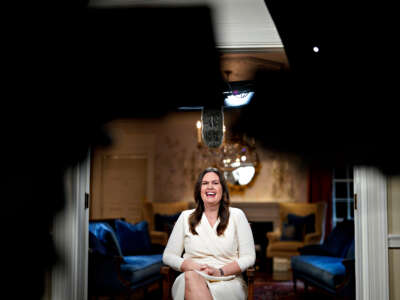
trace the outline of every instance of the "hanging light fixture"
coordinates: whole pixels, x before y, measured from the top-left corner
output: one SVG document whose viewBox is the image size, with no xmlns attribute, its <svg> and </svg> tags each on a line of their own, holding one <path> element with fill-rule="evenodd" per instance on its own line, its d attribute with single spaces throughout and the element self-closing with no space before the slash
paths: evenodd
<svg viewBox="0 0 400 300">
<path fill-rule="evenodd" d="M 208 166 L 216 167 L 223 171 L 225 178 L 230 186 L 235 189 L 240 189 L 250 184 L 255 177 L 259 170 L 260 165 L 258 156 L 256 150 L 254 139 L 249 139 L 245 137 L 231 137 L 227 134 L 224 124 L 223 129 L 224 136 L 222 144 L 219 147 L 211 148 L 206 145 L 202 137 L 201 132 L 202 124 L 200 120 L 196 122 L 197 134 L 198 155 L 196 157 L 197 161 L 198 171 Z"/>
</svg>

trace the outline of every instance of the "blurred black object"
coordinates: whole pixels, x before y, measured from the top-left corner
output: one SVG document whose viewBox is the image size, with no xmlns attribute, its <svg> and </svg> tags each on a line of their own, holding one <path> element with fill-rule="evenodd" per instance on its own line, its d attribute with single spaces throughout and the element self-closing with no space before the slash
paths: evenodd
<svg viewBox="0 0 400 300">
<path fill-rule="evenodd" d="M 2 162 L 1 199 L 3 215 L 3 250 L 6 254 L 2 270 L 3 292 L 21 299 L 41 299 L 44 286 L 44 275 L 57 259 L 50 231 L 51 223 L 64 204 L 64 170 L 84 159 L 89 148 L 112 143 L 103 127 L 106 122 L 119 117 L 158 117 L 179 106 L 206 106 L 222 100 L 220 67 L 214 41 L 210 13 L 207 8 L 188 7 L 184 8 L 86 9 L 86 1 L 62 0 L 56 1 L 10 1 L 2 4 L 1 30 L 2 44 L 2 73 L 1 136 Z M 395 10 L 383 5 L 369 8 L 365 2 L 356 10 L 346 3 L 323 7 L 315 2 L 290 3 L 275 0 L 266 2 L 286 49 L 291 67 L 290 72 L 272 73 L 259 73 L 256 82 L 256 96 L 240 118 L 240 130 L 256 137 L 267 147 L 299 153 L 310 159 L 320 160 L 328 164 L 338 161 L 373 164 L 389 171 L 399 171 L 399 149 L 396 145 L 397 113 L 392 104 L 395 77 L 388 71 L 396 70 L 393 39 L 388 30 L 395 27 L 381 20 L 394 20 L 386 15 Z M 332 20 L 334 15 L 334 29 L 328 27 Z M 372 47 L 375 41 L 384 47 Z M 320 52 L 312 51 L 316 45 Z"/>
<path fill-rule="evenodd" d="M 188 105 L 204 105 L 222 100 L 220 89 L 222 80 L 212 27 L 210 12 L 206 7 L 173 8 L 175 7 L 87 9 L 85 2 L 73 1 L 33 2 L 21 1 L 17 3 L 6 3 L 2 8 L 2 81 L 1 136 L 2 162 L 1 199 L 3 215 L 3 249 L 6 257 L 2 271 L 4 293 L 19 299 L 41 299 L 44 291 L 45 272 L 51 268 L 58 258 L 54 248 L 51 227 L 54 217 L 64 208 L 64 170 L 84 160 L 90 147 L 109 145 L 112 141 L 103 127 L 106 122 L 116 118 L 129 118 L 160 117 L 179 106 Z"/>
<path fill-rule="evenodd" d="M 399 147 L 397 142 L 398 130 L 398 111 L 392 95 L 397 95 L 393 69 L 397 62 L 397 55 L 393 55 L 395 36 L 390 7 L 355 3 L 336 3 L 328 4 L 320 1 L 294 2 L 285 2 L 273 0 L 265 0 L 266 4 L 278 30 L 287 54 L 290 66 L 290 71 L 271 72 L 261 71 L 256 76 L 254 97 L 250 104 L 243 109 L 240 117 L 234 127 L 234 131 L 252 136 L 267 148 L 299 155 L 309 163 L 331 168 L 340 165 L 362 165 L 379 167 L 386 174 L 400 173 Z M 374 41 L 378 38 L 386 44 L 381 47 L 374 47 Z M 381 61 L 385 57 L 387 62 Z"/>
</svg>

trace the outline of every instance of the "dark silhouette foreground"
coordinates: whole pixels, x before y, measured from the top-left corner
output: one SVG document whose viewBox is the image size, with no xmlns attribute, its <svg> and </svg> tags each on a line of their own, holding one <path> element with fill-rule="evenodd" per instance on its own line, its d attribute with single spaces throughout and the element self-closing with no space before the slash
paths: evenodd
<svg viewBox="0 0 400 300">
<path fill-rule="evenodd" d="M 204 8 L 151 8 L 85 11 L 85 3 L 70 0 L 8 3 L 2 9 L 2 84 L 1 133 L 2 163 L 1 198 L 3 217 L 2 264 L 3 292 L 19 299 L 40 299 L 44 285 L 44 274 L 56 261 L 50 229 L 53 219 L 64 207 L 64 173 L 67 168 L 83 160 L 89 148 L 112 143 L 103 128 L 104 123 L 122 117 L 140 118 L 161 116 L 179 106 L 190 106 L 222 104 L 220 94 L 222 82 L 209 11 Z M 315 159 L 327 164 L 357 162 L 381 166 L 384 170 L 399 171 L 398 147 L 393 142 L 397 126 L 397 114 L 388 103 L 390 90 L 393 86 L 384 68 L 380 73 L 374 62 L 357 59 L 366 57 L 359 46 L 355 49 L 338 48 L 335 40 L 327 31 L 314 34 L 311 29 L 326 28 L 317 23 L 327 16 L 324 10 L 319 10 L 318 19 L 305 25 L 307 18 L 287 20 L 293 16 L 272 0 L 270 10 L 288 53 L 292 69 L 286 73 L 260 73 L 257 78 L 255 100 L 243 113 L 237 130 L 257 137 L 265 146 L 299 154 L 310 160 Z M 314 37 L 324 37 L 320 44 L 321 52 L 316 61 L 308 49 L 315 41 Z M 357 35 L 355 41 L 350 34 L 342 36 L 354 46 L 357 41 L 365 42 L 364 36 Z M 338 65 L 337 53 L 347 53 L 345 63 Z M 340 42 L 340 33 L 345 33 L 344 27 L 337 28 Z M 299 15 L 306 16 L 307 10 L 303 9 Z M 383 86 L 378 79 L 388 79 Z M 333 51 L 325 51 L 334 45 Z M 373 104 L 366 103 L 372 97 Z"/>
</svg>

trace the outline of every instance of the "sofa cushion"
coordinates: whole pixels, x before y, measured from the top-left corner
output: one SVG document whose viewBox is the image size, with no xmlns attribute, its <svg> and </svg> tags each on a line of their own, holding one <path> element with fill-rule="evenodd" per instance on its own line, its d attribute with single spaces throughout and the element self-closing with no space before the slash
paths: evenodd
<svg viewBox="0 0 400 300">
<path fill-rule="evenodd" d="M 160 270 L 162 265 L 162 254 L 156 254 L 154 255 L 146 255 L 128 256 L 124 256 L 125 263 L 121 265 L 121 271 L 122 275 L 125 279 L 130 281 L 131 284 L 134 284 L 152 276 L 160 274 Z"/>
<path fill-rule="evenodd" d="M 305 216 L 301 216 L 293 214 L 288 214 L 287 218 L 288 220 L 288 224 L 291 224 L 301 228 L 302 227 L 304 226 L 304 230 L 305 234 L 311 233 L 315 232 L 315 214 L 313 213 Z"/>
<path fill-rule="evenodd" d="M 347 259 L 355 259 L 355 240 L 352 240 L 352 241 L 349 246 L 345 257 Z"/>
<path fill-rule="evenodd" d="M 344 221 L 339 223 L 338 223 L 328 237 L 324 245 L 332 252 L 332 256 L 339 257 L 345 257 L 354 239 L 354 221 Z"/>
<path fill-rule="evenodd" d="M 148 224 L 145 220 L 136 224 L 132 224 L 128 222 L 120 220 L 116 220 L 115 223 L 117 237 L 120 244 L 121 250 L 124 256 L 138 255 L 143 254 L 148 254 L 151 250 L 151 242 L 149 233 L 148 228 Z"/>
<path fill-rule="evenodd" d="M 332 288 L 333 288 L 343 280 L 345 273 L 345 267 L 342 263 L 343 259 L 342 258 L 325 256 L 301 255 L 299 256 L 295 256 L 291 258 L 291 262 L 292 268 L 295 272 L 300 272 L 317 281 Z"/>
<path fill-rule="evenodd" d="M 281 240 L 284 241 L 303 241 L 305 232 L 304 231 L 304 226 L 297 226 L 293 224 L 283 223 L 282 226 L 282 231 Z"/>
<path fill-rule="evenodd" d="M 158 231 L 163 231 L 168 233 L 168 235 L 171 233 L 174 226 L 181 213 L 180 212 L 175 214 L 170 215 L 162 214 L 155 214 L 154 218 L 155 226 L 155 230 Z"/>
<path fill-rule="evenodd" d="M 122 256 L 121 249 L 117 238 L 114 231 L 110 225 L 104 222 L 89 222 L 89 247 L 98 252 L 104 255 L 117 256 Z"/>
</svg>

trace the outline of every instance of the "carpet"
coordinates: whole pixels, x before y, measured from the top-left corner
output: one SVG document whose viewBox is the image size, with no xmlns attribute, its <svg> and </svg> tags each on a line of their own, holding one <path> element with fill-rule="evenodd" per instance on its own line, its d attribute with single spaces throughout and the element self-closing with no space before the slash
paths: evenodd
<svg viewBox="0 0 400 300">
<path fill-rule="evenodd" d="M 320 300 L 322 299 L 327 300 L 344 300 L 340 297 L 335 297 L 323 292 L 312 286 L 307 287 L 309 288 L 307 294 L 304 289 L 304 285 L 302 281 L 297 281 L 297 291 L 295 294 L 293 286 L 293 282 L 291 281 L 261 281 L 255 282 L 254 289 L 254 300 Z"/>
<path fill-rule="evenodd" d="M 264 300 L 269 299 L 267 300 L 284 299 L 296 299 L 296 295 L 293 288 L 293 281 L 272 281 L 270 282 L 265 282 L 255 283 L 254 288 L 254 300 Z M 297 290 L 298 294 L 302 294 L 304 291 L 304 286 L 302 283 L 298 282 L 297 286 Z"/>
</svg>

